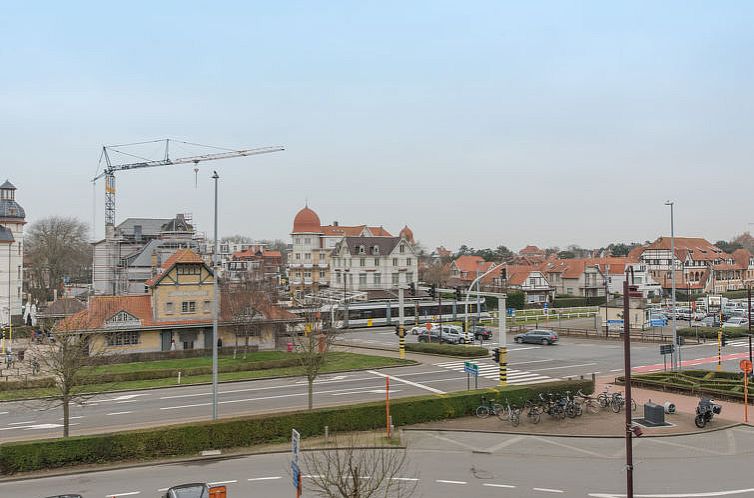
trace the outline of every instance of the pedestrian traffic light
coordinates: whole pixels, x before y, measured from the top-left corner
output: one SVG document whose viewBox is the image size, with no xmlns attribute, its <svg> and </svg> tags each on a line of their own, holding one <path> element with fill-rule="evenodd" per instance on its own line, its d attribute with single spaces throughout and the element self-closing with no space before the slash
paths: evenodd
<svg viewBox="0 0 754 498">
<path fill-rule="evenodd" d="M 416 287 L 415 283 L 411 282 L 409 285 L 409 293 L 411 296 L 415 296 L 416 292 Z"/>
<path fill-rule="evenodd" d="M 455 296 L 457 301 L 460 301 L 462 298 L 461 290 L 460 287 L 456 287 L 455 290 Z"/>
<path fill-rule="evenodd" d="M 493 351 L 493 358 L 495 363 L 499 363 L 500 361 L 500 352 L 499 348 L 495 348 Z"/>
<path fill-rule="evenodd" d="M 434 284 L 432 284 L 429 289 L 429 291 L 428 291 L 431 298 L 435 298 L 436 292 L 436 285 Z"/>
</svg>

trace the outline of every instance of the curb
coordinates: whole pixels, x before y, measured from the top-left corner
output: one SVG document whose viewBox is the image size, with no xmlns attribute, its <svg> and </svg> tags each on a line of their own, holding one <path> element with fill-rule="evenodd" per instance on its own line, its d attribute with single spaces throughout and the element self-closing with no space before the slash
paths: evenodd
<svg viewBox="0 0 754 498">
<path fill-rule="evenodd" d="M 625 435 L 574 434 L 536 433 L 528 432 L 481 430 L 474 429 L 422 428 L 401 428 L 406 432 L 448 432 L 471 433 L 496 434 L 517 435 L 547 437 L 566 438 L 616 439 L 624 439 Z M 696 432 L 689 432 L 666 434 L 645 434 L 640 437 L 662 437 L 666 438 L 671 437 L 686 436 L 710 433 L 726 430 L 742 426 L 750 426 L 750 424 L 738 423 L 723 426 L 705 430 L 700 430 Z M 634 439 L 639 439 L 635 436 Z"/>
<path fill-rule="evenodd" d="M 130 388 L 101 391 L 88 393 L 86 392 L 76 394 L 86 396 L 139 391 L 148 391 L 162 389 L 176 388 L 197 386 L 212 385 L 212 381 L 204 382 L 159 386 L 154 386 L 139 388 Z M 403 360 L 411 363 L 400 365 L 390 365 L 379 367 L 373 367 L 339 370 L 335 370 L 324 373 L 324 375 L 330 374 L 363 371 L 373 369 L 396 368 L 414 366 L 422 363 L 414 360 Z M 267 377 L 261 377 L 246 379 L 219 381 L 218 384 L 230 384 L 262 380 L 270 380 L 301 377 L 306 376 L 300 375 L 282 375 Z M 58 399 L 58 396 L 41 396 L 43 397 L 20 398 L 9 400 L 0 400 L 0 406 L 4 403 L 8 403 L 49 399 Z"/>
</svg>

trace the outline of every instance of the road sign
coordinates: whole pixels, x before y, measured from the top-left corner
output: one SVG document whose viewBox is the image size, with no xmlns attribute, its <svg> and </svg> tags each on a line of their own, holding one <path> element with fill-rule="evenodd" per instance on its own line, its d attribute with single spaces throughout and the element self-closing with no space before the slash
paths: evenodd
<svg viewBox="0 0 754 498">
<path fill-rule="evenodd" d="M 297 464 L 298 463 L 300 447 L 300 433 L 296 429 L 292 429 L 291 438 L 291 442 L 292 462 Z"/>
<path fill-rule="evenodd" d="M 750 360 L 744 359 L 740 361 L 739 366 L 741 370 L 745 373 L 748 373 L 752 371 L 752 363 Z"/>
<path fill-rule="evenodd" d="M 467 362 L 464 362 L 464 372 L 472 375 L 477 376 L 479 375 L 479 365 L 475 363 L 469 361 L 465 361 Z"/>
<path fill-rule="evenodd" d="M 293 461 L 291 463 L 292 481 L 294 488 L 298 488 L 299 487 L 300 475 L 300 469 L 297 463 Z"/>
<path fill-rule="evenodd" d="M 617 320 L 607 320 L 607 323 L 610 325 L 623 325 L 624 321 L 621 319 Z"/>
<path fill-rule="evenodd" d="M 507 312 L 508 316 L 513 317 L 515 317 L 516 313 L 516 312 L 515 308 L 511 308 L 513 307 L 509 308 L 508 307 Z"/>
<path fill-rule="evenodd" d="M 653 327 L 663 327 L 667 325 L 667 321 L 663 319 L 651 319 L 649 324 Z"/>
<path fill-rule="evenodd" d="M 671 354 L 672 354 L 673 350 L 673 345 L 671 344 L 667 344 L 665 345 L 660 345 L 660 354 L 664 355 Z"/>
</svg>

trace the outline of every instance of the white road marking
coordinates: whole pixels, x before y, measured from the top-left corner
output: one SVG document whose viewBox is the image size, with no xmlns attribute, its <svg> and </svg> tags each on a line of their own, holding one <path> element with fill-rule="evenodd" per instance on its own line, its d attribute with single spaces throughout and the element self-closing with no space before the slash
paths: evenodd
<svg viewBox="0 0 754 498">
<path fill-rule="evenodd" d="M 467 483 L 466 481 L 462 481 L 442 480 L 436 480 L 435 482 L 439 483 L 450 484 L 462 485 L 466 485 Z"/>
<path fill-rule="evenodd" d="M 237 483 L 239 481 L 235 480 L 229 480 L 225 481 L 211 482 L 207 483 L 208 486 L 217 486 L 227 484 Z"/>
<path fill-rule="evenodd" d="M 510 384 L 530 384 L 547 382 L 557 380 L 556 378 L 521 370 L 509 369 L 507 372 L 507 382 Z M 481 377 L 492 380 L 499 380 L 499 365 L 492 363 L 479 364 L 479 372 Z M 459 372 L 463 372 L 465 361 L 453 361 L 435 364 L 435 366 L 441 366 L 445 368 Z M 434 382 L 436 380 L 426 381 L 426 383 Z"/>
<path fill-rule="evenodd" d="M 6 412 L 0 412 L 0 415 L 8 414 L 10 412 L 4 411 Z"/>
<path fill-rule="evenodd" d="M 106 498 L 115 498 L 125 496 L 130 496 L 137 495 L 141 493 L 140 491 L 135 491 L 131 492 L 127 492 L 114 494 L 110 494 L 106 495 Z"/>
<path fill-rule="evenodd" d="M 252 478 L 247 479 L 247 481 L 258 481 L 277 480 L 282 479 L 282 477 L 280 476 L 274 476 L 270 477 L 266 477 Z"/>
<path fill-rule="evenodd" d="M 393 477 L 392 480 L 403 481 L 410 481 L 415 482 L 420 480 L 417 478 L 398 477 L 397 477 Z"/>
<path fill-rule="evenodd" d="M 551 367 L 542 369 L 532 370 L 532 372 L 563 369 L 570 368 L 574 368 L 586 366 L 592 366 L 598 364 L 596 363 L 585 363 L 587 364 L 568 365 L 560 367 Z"/>
<path fill-rule="evenodd" d="M 514 485 L 499 484 L 489 483 L 483 483 L 483 486 L 499 488 L 516 488 L 516 486 Z"/>
<path fill-rule="evenodd" d="M 410 381 L 397 377 L 381 373 L 373 370 L 369 370 L 368 372 L 375 375 L 386 378 L 422 389 L 432 392 L 436 394 L 445 394 L 445 392 L 428 386 Z"/>
<path fill-rule="evenodd" d="M 541 346 L 533 346 L 529 347 L 521 347 L 515 348 L 507 347 L 508 351 L 518 351 L 534 349 L 540 349 L 543 347 Z"/>
<path fill-rule="evenodd" d="M 702 498 L 724 496 L 749 493 L 754 493 L 754 488 L 749 488 L 747 489 L 734 490 L 691 493 L 656 494 L 635 494 L 634 498 Z M 625 498 L 626 494 L 606 493 L 590 493 L 588 496 L 595 498 Z"/>
<path fill-rule="evenodd" d="M 108 416 L 130 414 L 134 412 L 132 411 L 124 411 L 122 412 L 114 412 L 105 414 Z"/>
<path fill-rule="evenodd" d="M 33 421 L 17 422 L 9 423 L 6 425 L 24 425 L 33 424 L 37 421 L 31 420 Z"/>
<path fill-rule="evenodd" d="M 346 392 L 336 393 L 330 394 L 333 396 L 337 396 L 357 394 L 371 393 L 376 394 L 386 394 L 386 389 L 374 389 L 370 390 L 366 390 L 353 390 Z M 399 389 L 392 389 L 391 387 L 390 392 L 395 393 L 402 391 Z"/>
<path fill-rule="evenodd" d="M 85 418 L 82 416 L 72 416 L 68 418 L 71 420 L 76 419 L 78 419 Z M 65 419 L 61 418 L 60 417 L 59 421 L 63 421 Z"/>
<path fill-rule="evenodd" d="M 109 399 L 102 399 L 97 401 L 99 402 L 120 401 L 126 400 L 130 400 L 137 397 L 144 396 L 149 396 L 149 394 L 125 394 L 127 395 L 122 395 Z"/>
<path fill-rule="evenodd" d="M 545 492 L 554 493 L 564 493 L 564 490 L 545 488 L 538 488 L 536 487 L 532 489 L 535 491 Z"/>
<path fill-rule="evenodd" d="M 619 372 L 624 370 L 621 368 L 619 369 L 613 369 L 609 371 L 611 372 Z"/>
</svg>

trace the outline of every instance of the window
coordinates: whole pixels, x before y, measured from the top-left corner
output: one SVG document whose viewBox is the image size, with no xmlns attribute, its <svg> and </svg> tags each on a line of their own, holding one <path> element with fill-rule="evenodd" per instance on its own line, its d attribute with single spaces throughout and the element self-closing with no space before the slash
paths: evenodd
<svg viewBox="0 0 754 498">
<path fill-rule="evenodd" d="M 399 251 L 402 255 L 405 251 L 405 247 L 402 243 L 399 247 Z"/>
<path fill-rule="evenodd" d="M 535 286 L 536 284 L 536 278 L 531 277 L 530 279 L 529 277 L 529 285 L 531 286 Z"/>
<path fill-rule="evenodd" d="M 203 306 L 203 311 L 204 313 L 208 313 L 211 312 L 211 302 L 209 301 L 204 301 Z"/>
<path fill-rule="evenodd" d="M 195 313 L 196 311 L 196 302 L 194 301 L 183 301 L 182 304 L 182 313 Z"/>
<path fill-rule="evenodd" d="M 392 276 L 392 284 L 394 285 L 398 285 L 399 283 L 399 273 L 393 273 Z"/>
<path fill-rule="evenodd" d="M 376 286 L 382 285 L 381 284 L 381 274 L 379 273 L 375 273 L 373 276 L 373 281 Z"/>
<path fill-rule="evenodd" d="M 311 253 L 305 253 L 305 259 L 307 260 L 311 260 Z"/>
<path fill-rule="evenodd" d="M 413 282 L 413 274 L 411 273 L 405 273 L 406 283 L 410 283 Z"/>
<path fill-rule="evenodd" d="M 407 258 L 406 260 L 406 264 L 407 266 L 411 266 L 412 264 L 412 260 L 411 258 Z"/>
<path fill-rule="evenodd" d="M 20 265 L 17 267 L 18 277 L 16 278 L 21 279 L 21 275 L 22 267 Z"/>
<path fill-rule="evenodd" d="M 295 253 L 295 258 L 296 260 L 300 260 L 301 258 L 301 254 L 299 253 Z"/>
<path fill-rule="evenodd" d="M 362 285 L 366 285 L 367 281 L 367 274 L 365 273 L 360 273 L 359 276 L 359 284 Z"/>
<path fill-rule="evenodd" d="M 311 238 L 307 237 L 304 239 L 304 243 L 307 245 L 311 244 Z"/>
<path fill-rule="evenodd" d="M 165 303 L 165 311 L 166 313 L 171 314 L 174 312 L 174 305 L 172 302 L 169 302 Z"/>
<path fill-rule="evenodd" d="M 304 273 L 304 277 L 310 279 L 312 275 L 312 272 L 310 271 L 305 271 Z"/>
<path fill-rule="evenodd" d="M 319 273 L 319 277 L 322 278 L 320 279 L 325 278 L 326 274 L 327 273 L 323 270 L 320 270 Z"/>
<path fill-rule="evenodd" d="M 193 265 L 179 264 L 177 267 L 177 275 L 201 275 L 201 265 Z"/>
<path fill-rule="evenodd" d="M 375 255 L 379 255 L 380 251 L 379 246 L 375 245 L 372 249 L 372 254 Z"/>
<path fill-rule="evenodd" d="M 359 261 L 359 266 L 361 267 L 365 267 L 366 265 L 366 258 L 360 258 Z"/>
<path fill-rule="evenodd" d="M 380 266 L 380 262 L 379 258 L 375 258 L 374 261 L 374 266 L 378 267 Z"/>
<path fill-rule="evenodd" d="M 393 258 L 392 261 L 392 266 L 398 266 L 398 258 Z"/>
<path fill-rule="evenodd" d="M 338 272 L 336 274 L 336 283 L 340 284 L 341 282 L 341 274 L 342 273 Z"/>
<path fill-rule="evenodd" d="M 359 245 L 361 246 L 358 246 L 358 253 L 361 254 L 365 254 L 365 247 L 363 245 Z"/>
<path fill-rule="evenodd" d="M 134 345 L 139 344 L 140 334 L 138 331 L 125 331 L 121 332 L 116 332 L 107 334 L 107 342 L 108 346 L 115 346 Z"/>
</svg>

